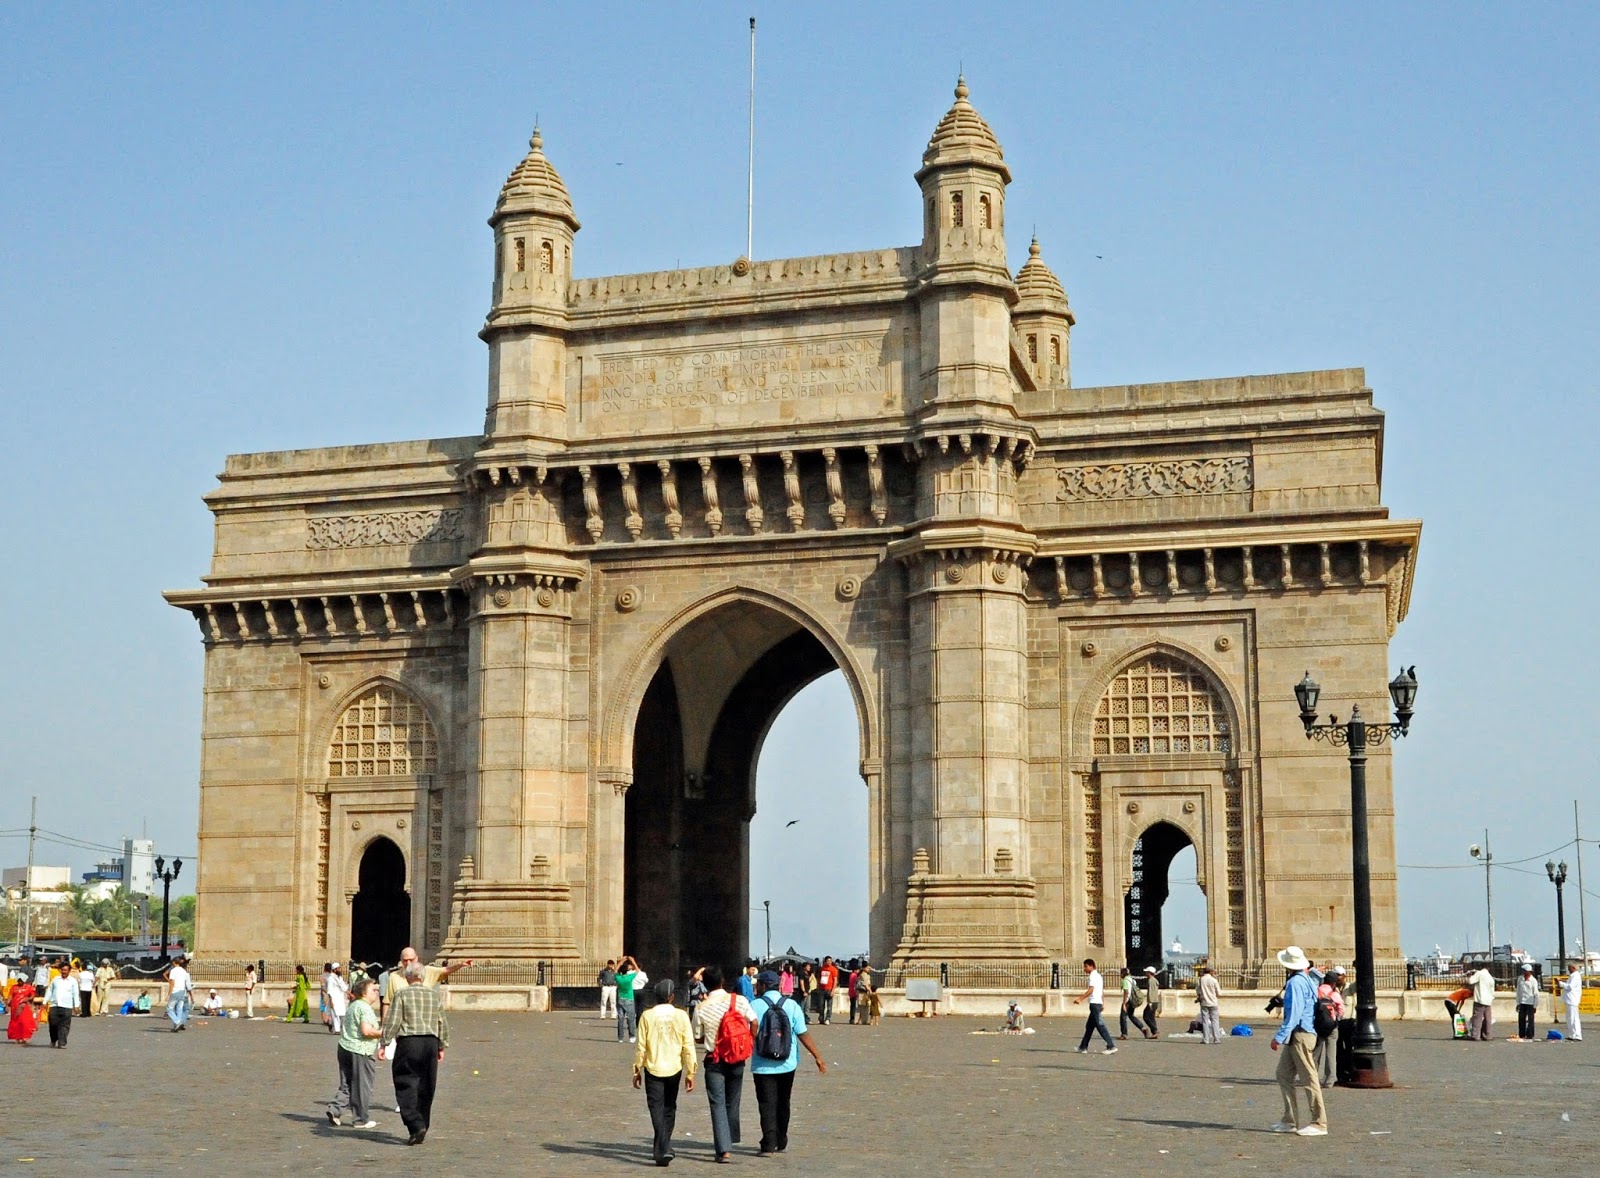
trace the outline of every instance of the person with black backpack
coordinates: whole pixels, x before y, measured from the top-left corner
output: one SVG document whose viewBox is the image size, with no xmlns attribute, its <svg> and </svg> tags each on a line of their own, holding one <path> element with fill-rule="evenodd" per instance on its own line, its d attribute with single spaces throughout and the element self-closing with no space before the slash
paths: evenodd
<svg viewBox="0 0 1600 1178">
<path fill-rule="evenodd" d="M 751 1003 L 741 994 L 724 990 L 724 975 L 720 967 L 713 965 L 704 968 L 701 977 L 708 992 L 697 1008 L 693 1020 L 695 1038 L 705 1049 L 703 1077 L 709 1103 L 716 1162 L 730 1162 L 731 1148 L 741 1141 L 740 1116 L 742 1084 L 747 1064 L 753 1053 L 757 1023 Z"/>
<path fill-rule="evenodd" d="M 756 978 L 756 999 L 752 1006 L 758 1019 L 751 1068 L 754 1079 L 762 1129 L 760 1155 L 765 1156 L 784 1152 L 787 1147 L 793 1083 L 798 1067 L 799 1047 L 803 1045 L 814 1061 L 820 1074 L 826 1074 L 827 1066 L 811 1041 L 803 1008 L 792 999 L 780 995 L 780 976 L 772 970 L 763 970 Z"/>
</svg>

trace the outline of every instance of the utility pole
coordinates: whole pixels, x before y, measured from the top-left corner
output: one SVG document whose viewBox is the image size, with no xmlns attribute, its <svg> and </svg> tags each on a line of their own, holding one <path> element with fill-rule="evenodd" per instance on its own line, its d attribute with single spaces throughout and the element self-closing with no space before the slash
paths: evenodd
<svg viewBox="0 0 1600 1178">
<path fill-rule="evenodd" d="M 1481 848 L 1475 845 L 1468 849 L 1474 859 L 1481 859 L 1486 871 L 1486 902 L 1489 960 L 1494 961 L 1495 940 L 1492 905 L 1492 865 L 1493 859 L 1489 843 L 1489 833 L 1486 828 L 1484 844 Z"/>
<path fill-rule="evenodd" d="M 770 899 L 763 901 L 765 911 L 766 931 L 766 958 L 771 959 L 771 912 L 770 907 L 771 903 Z"/>
<path fill-rule="evenodd" d="M 1587 933 L 1583 886 L 1582 841 L 1578 801 L 1574 799 L 1574 821 L 1577 875 L 1579 899 L 1580 935 L 1580 960 L 1584 969 L 1588 968 L 1587 957 L 1589 949 Z"/>
<path fill-rule="evenodd" d="M 32 941 L 32 904 L 31 899 L 32 877 L 35 861 L 35 843 L 37 831 L 37 797 L 33 796 L 31 804 L 29 835 L 28 858 L 23 888 L 22 923 L 19 941 L 24 953 L 28 952 L 27 947 Z"/>
</svg>

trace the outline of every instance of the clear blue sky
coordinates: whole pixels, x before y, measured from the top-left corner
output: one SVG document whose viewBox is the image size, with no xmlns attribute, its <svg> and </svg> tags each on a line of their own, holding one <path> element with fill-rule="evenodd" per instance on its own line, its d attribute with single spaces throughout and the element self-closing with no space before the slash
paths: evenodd
<svg viewBox="0 0 1600 1178">
<path fill-rule="evenodd" d="M 1079 385 L 1364 365 L 1387 417 L 1386 503 L 1426 522 L 1416 596 L 1392 657 L 1420 667 L 1416 731 L 1397 757 L 1400 861 L 1460 865 L 1487 825 L 1500 860 L 1536 857 L 1570 839 L 1574 797 L 1600 836 L 1592 699 L 1596 399 L 1598 10 L 1582 5 L 1390 5 L 1382 15 L 1336 15 L 1302 6 L 990 6 L 924 4 L 761 6 L 756 254 L 771 257 L 903 244 L 919 235 L 915 167 L 961 63 L 1015 173 L 1008 213 L 1016 264 L 1033 224 L 1075 307 L 1074 376 Z M 160 601 L 160 589 L 196 584 L 210 555 L 210 519 L 199 501 L 229 452 L 471 433 L 480 426 L 486 381 L 480 327 L 492 271 L 486 217 L 538 114 L 582 220 L 574 267 L 593 275 L 732 260 L 743 244 L 746 6 L 379 5 L 0 7 L 0 392 L 4 395 L 7 576 L 0 579 L 6 674 L 0 678 L 0 828 L 23 825 L 34 792 L 47 827 L 107 843 L 147 826 L 164 852 L 194 849 L 201 646 L 192 622 Z M 782 870 L 754 887 L 793 897 L 794 936 L 850 945 L 864 938 L 859 892 L 817 880 L 865 878 L 865 806 L 851 754 L 799 776 L 764 767 L 760 801 L 828 788 L 859 809 L 853 846 L 804 821 L 791 829 Z M 1403 871 L 1403 941 L 1409 950 L 1484 944 L 1482 871 Z M 1496 871 L 1496 932 L 1540 952 L 1553 949 L 1553 891 L 1539 871 Z M 825 682 L 793 706 L 813 709 L 805 748 L 855 745 L 848 708 Z M 1600 855 L 1590 851 L 1588 890 L 1600 896 Z M 21 862 L 22 843 L 4 839 L 0 859 Z"/>
</svg>

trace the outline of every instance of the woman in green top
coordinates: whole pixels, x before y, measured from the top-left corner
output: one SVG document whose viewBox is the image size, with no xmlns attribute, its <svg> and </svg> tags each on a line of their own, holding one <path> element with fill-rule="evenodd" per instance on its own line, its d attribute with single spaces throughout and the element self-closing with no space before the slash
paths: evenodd
<svg viewBox="0 0 1600 1178">
<path fill-rule="evenodd" d="M 617 994 L 617 1041 L 635 1041 L 637 1022 L 635 999 L 635 984 L 638 974 L 637 963 L 629 956 L 625 956 L 619 963 L 616 976 Z"/>
<path fill-rule="evenodd" d="M 285 1021 L 293 1021 L 297 1019 L 302 1022 L 308 1022 L 308 1000 L 309 980 L 302 965 L 297 965 L 294 987 Z"/>
<path fill-rule="evenodd" d="M 375 981 L 362 976 L 351 989 L 352 1000 L 346 1011 L 337 1050 L 340 1083 L 338 1095 L 328 1106 L 327 1115 L 330 1125 L 338 1126 L 346 1106 L 353 1108 L 354 1127 L 364 1129 L 376 1128 L 376 1123 L 369 1115 L 369 1103 L 374 1087 L 376 1072 L 375 1052 L 381 1033 L 381 1025 L 372 1006 Z"/>
</svg>

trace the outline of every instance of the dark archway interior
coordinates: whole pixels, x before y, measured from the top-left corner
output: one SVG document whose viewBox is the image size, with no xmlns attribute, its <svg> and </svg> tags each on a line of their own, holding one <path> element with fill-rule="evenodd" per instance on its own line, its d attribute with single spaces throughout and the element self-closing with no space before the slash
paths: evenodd
<svg viewBox="0 0 1600 1178">
<path fill-rule="evenodd" d="M 352 903 L 350 960 L 354 963 L 378 962 L 392 966 L 410 937 L 410 896 L 406 889 L 406 864 L 400 848 L 388 838 L 379 837 L 370 844 L 362 856 L 358 874 L 359 889 Z"/>
<path fill-rule="evenodd" d="M 744 961 L 750 917 L 748 854 L 749 823 L 755 812 L 755 767 L 763 739 L 782 707 L 802 688 L 838 666 L 830 653 L 811 632 L 788 623 L 762 653 L 729 661 L 726 648 L 687 647 L 662 662 L 641 703 L 634 736 L 634 779 L 626 797 L 624 951 L 635 956 L 653 978 L 672 977 L 680 982 L 685 968 L 714 962 L 728 966 Z M 715 709 L 698 768 L 693 767 L 693 749 L 686 751 L 686 732 L 705 728 L 710 716 L 694 714 L 695 709 Z"/>
<path fill-rule="evenodd" d="M 1172 861 L 1192 841 L 1181 829 L 1167 822 L 1157 822 L 1145 831 L 1134 846 L 1130 888 L 1125 897 L 1126 957 L 1130 970 L 1137 972 L 1148 966 L 1162 967 L 1163 962 L 1163 931 L 1161 925 L 1161 912 L 1170 890 L 1169 878 Z"/>
</svg>

